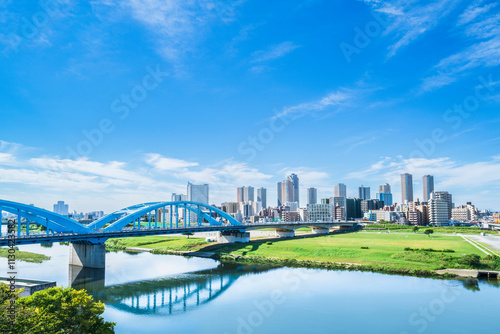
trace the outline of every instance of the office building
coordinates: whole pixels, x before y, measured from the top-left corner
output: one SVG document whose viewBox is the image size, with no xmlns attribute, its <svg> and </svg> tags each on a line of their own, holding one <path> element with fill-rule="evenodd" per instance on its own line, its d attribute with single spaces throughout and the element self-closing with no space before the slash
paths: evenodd
<svg viewBox="0 0 500 334">
<path fill-rule="evenodd" d="M 371 211 L 383 209 L 383 202 L 380 201 L 375 199 L 370 199 L 366 200 L 362 200 L 361 203 L 361 211 L 364 213 Z"/>
<path fill-rule="evenodd" d="M 383 185 L 380 185 L 379 188 L 379 193 L 381 194 L 383 193 L 388 194 L 392 193 L 391 188 L 391 186 L 387 183 Z"/>
<path fill-rule="evenodd" d="M 64 216 L 68 216 L 69 214 L 69 206 L 67 203 L 66 205 L 64 201 L 58 201 L 56 205 L 55 203 L 53 206 L 53 212 L 60 215 Z"/>
<path fill-rule="evenodd" d="M 379 193 L 377 199 L 383 202 L 385 206 L 392 206 L 393 204 L 393 197 L 391 193 Z"/>
<path fill-rule="evenodd" d="M 189 201 L 196 202 L 209 205 L 209 184 L 197 185 L 190 183 L 188 183 L 187 188 L 187 200 Z M 198 217 L 197 218 L 197 214 L 191 213 L 190 215 L 190 219 L 192 223 L 197 221 Z"/>
<path fill-rule="evenodd" d="M 362 199 L 363 200 L 367 200 L 371 198 L 370 189 L 370 187 L 364 187 L 363 184 L 360 188 L 359 186 L 359 194 L 358 198 Z"/>
<path fill-rule="evenodd" d="M 286 202 L 284 205 L 284 206 L 289 208 L 289 211 L 298 211 L 299 205 L 297 202 Z"/>
<path fill-rule="evenodd" d="M 185 201 L 187 200 L 187 196 L 185 195 L 180 194 L 172 193 L 171 197 L 171 201 L 174 202 Z"/>
<path fill-rule="evenodd" d="M 317 189 L 315 188 L 308 188 L 307 191 L 307 203 L 308 205 L 313 204 L 317 204 Z"/>
<path fill-rule="evenodd" d="M 447 218 L 449 221 L 452 217 L 452 213 L 453 205 L 452 196 L 449 192 L 443 191 L 439 191 L 441 192 L 436 192 L 432 193 L 431 198 L 439 199 L 443 199 L 445 200 L 447 204 L 448 214 Z"/>
<path fill-rule="evenodd" d="M 431 225 L 439 226 L 448 225 L 450 220 L 449 210 L 449 204 L 446 198 L 441 196 L 435 197 L 434 194 L 429 201 L 429 220 Z"/>
<path fill-rule="evenodd" d="M 428 202 L 431 197 L 431 195 L 434 191 L 434 177 L 430 175 L 425 175 L 423 178 L 423 200 L 424 202 Z"/>
<path fill-rule="evenodd" d="M 262 203 L 262 207 L 265 208 L 267 208 L 267 192 L 266 188 L 262 188 L 262 187 L 257 189 L 257 201 Z"/>
<path fill-rule="evenodd" d="M 298 202 L 300 207 L 299 192 L 299 179 L 297 175 L 293 173 L 287 177 L 287 181 L 291 182 L 292 183 L 293 193 L 293 197 L 288 200 L 288 201 L 293 202 Z"/>
<path fill-rule="evenodd" d="M 308 205 L 308 217 L 309 221 L 313 222 L 322 221 L 332 221 L 333 209 L 333 205 L 329 204 L 310 204 L 312 205 Z"/>
<path fill-rule="evenodd" d="M 347 219 L 353 220 L 354 219 L 358 219 L 363 217 L 361 209 L 361 204 L 362 200 L 361 199 L 353 198 L 347 198 L 346 201 L 346 213 Z"/>
<path fill-rule="evenodd" d="M 333 197 L 333 201 L 332 199 L 330 199 L 330 203 L 334 203 L 333 204 L 335 207 L 337 204 L 345 208 L 346 206 L 346 198 L 344 197 Z"/>
<path fill-rule="evenodd" d="M 237 201 L 238 203 L 247 202 L 253 202 L 254 200 L 254 187 L 248 186 L 250 187 L 241 187 L 237 188 Z"/>
<path fill-rule="evenodd" d="M 413 201 L 413 179 L 411 174 L 406 173 L 401 175 L 401 184 L 402 200 L 402 204 L 405 204 Z"/>
<path fill-rule="evenodd" d="M 337 221 L 345 221 L 346 216 L 345 215 L 345 207 L 338 205 L 340 204 L 335 204 L 337 205 L 334 205 L 333 214 L 333 219 Z"/>
<path fill-rule="evenodd" d="M 277 205 L 278 207 L 282 206 L 282 182 L 278 182 L 277 185 Z"/>
<path fill-rule="evenodd" d="M 340 184 L 335 185 L 334 193 L 334 197 L 342 197 L 347 198 L 347 189 L 345 184 L 341 183 L 338 183 Z"/>
</svg>

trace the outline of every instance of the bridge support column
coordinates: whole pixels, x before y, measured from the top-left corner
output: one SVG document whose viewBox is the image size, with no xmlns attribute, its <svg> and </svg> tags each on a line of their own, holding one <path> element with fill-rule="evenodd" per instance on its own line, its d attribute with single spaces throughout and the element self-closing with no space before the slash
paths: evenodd
<svg viewBox="0 0 500 334">
<path fill-rule="evenodd" d="M 106 249 L 104 244 L 86 244 L 70 243 L 70 249 L 69 264 L 71 265 L 83 267 L 87 268 L 104 269 L 105 267 L 105 261 Z"/>
<path fill-rule="evenodd" d="M 293 230 L 280 229 L 276 229 L 275 232 L 275 236 L 278 238 L 291 238 L 295 237 L 295 231 Z"/>
<path fill-rule="evenodd" d="M 312 234 L 329 234 L 329 228 L 319 227 L 312 227 Z"/>
<path fill-rule="evenodd" d="M 217 237 L 217 241 L 221 243 L 248 243 L 250 240 L 250 233 L 248 232 L 219 232 L 218 236 Z"/>
</svg>

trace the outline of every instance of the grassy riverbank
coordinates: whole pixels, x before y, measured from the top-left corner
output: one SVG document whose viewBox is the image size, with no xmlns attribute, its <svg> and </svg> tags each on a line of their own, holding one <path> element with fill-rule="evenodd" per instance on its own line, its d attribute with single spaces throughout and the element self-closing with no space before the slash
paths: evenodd
<svg viewBox="0 0 500 334">
<path fill-rule="evenodd" d="M 109 240 L 107 244 L 109 249 L 123 249 L 127 247 L 139 247 L 151 249 L 157 252 L 168 251 L 195 251 L 212 252 L 218 255 L 222 260 L 255 263 L 337 269 L 362 270 L 406 274 L 431 273 L 436 270 L 453 268 L 458 269 L 469 269 L 473 267 L 485 269 L 498 269 L 498 263 L 484 258 L 485 254 L 458 236 L 446 235 L 434 235 L 430 237 L 419 233 L 392 233 L 361 232 L 357 233 L 342 234 L 290 239 L 254 240 L 248 244 L 221 244 L 207 243 L 204 239 L 177 237 L 158 236 Z M 472 254 L 483 258 L 481 262 L 471 265 L 470 260 Z"/>
<path fill-rule="evenodd" d="M 15 255 L 16 262 L 17 261 L 21 261 L 35 263 L 42 263 L 43 261 L 50 260 L 50 257 L 45 255 L 28 252 L 27 252 L 16 250 Z M 0 257 L 4 258 L 8 258 L 9 254 L 8 252 L 8 248 L 0 248 Z"/>
</svg>

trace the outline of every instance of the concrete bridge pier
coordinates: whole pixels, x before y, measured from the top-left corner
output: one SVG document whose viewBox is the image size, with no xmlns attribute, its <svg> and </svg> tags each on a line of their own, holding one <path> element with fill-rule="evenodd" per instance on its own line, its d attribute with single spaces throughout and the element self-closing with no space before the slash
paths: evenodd
<svg viewBox="0 0 500 334">
<path fill-rule="evenodd" d="M 318 235 L 325 234 L 329 234 L 329 228 L 321 227 L 312 227 L 312 234 L 320 234 Z"/>
<path fill-rule="evenodd" d="M 282 229 L 276 229 L 275 232 L 275 236 L 278 238 L 291 238 L 295 237 L 295 232 L 294 230 Z"/>
<path fill-rule="evenodd" d="M 70 243 L 70 249 L 69 264 L 86 268 L 103 269 L 105 268 L 105 261 L 106 249 L 104 244 L 92 244 L 74 243 Z"/>
<path fill-rule="evenodd" d="M 248 232 L 219 232 L 218 236 L 217 237 L 217 242 L 224 243 L 246 243 L 250 242 L 250 233 Z"/>
</svg>

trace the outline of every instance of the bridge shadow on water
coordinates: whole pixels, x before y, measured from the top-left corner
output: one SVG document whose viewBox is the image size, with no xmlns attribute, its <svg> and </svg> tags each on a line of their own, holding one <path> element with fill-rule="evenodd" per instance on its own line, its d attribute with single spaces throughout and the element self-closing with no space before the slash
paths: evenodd
<svg viewBox="0 0 500 334">
<path fill-rule="evenodd" d="M 262 273 L 277 268 L 274 267 L 228 264 L 222 263 L 216 268 L 149 280 L 115 285 L 111 286 L 105 286 L 105 274 L 104 269 L 93 269 L 70 266 L 70 282 L 72 287 L 76 289 L 83 289 L 108 306 L 126 312 L 135 314 L 154 315 L 162 316 L 185 312 L 189 311 L 208 303 L 222 295 L 238 278 L 245 275 Z"/>
</svg>

